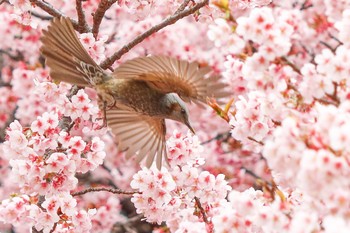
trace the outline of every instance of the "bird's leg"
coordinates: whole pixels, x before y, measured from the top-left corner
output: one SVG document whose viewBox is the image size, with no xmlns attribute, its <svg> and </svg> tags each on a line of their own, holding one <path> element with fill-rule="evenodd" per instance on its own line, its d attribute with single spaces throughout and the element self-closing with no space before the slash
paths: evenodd
<svg viewBox="0 0 350 233">
<path fill-rule="evenodd" d="M 100 109 L 103 115 L 102 118 L 96 118 L 99 120 L 103 119 L 103 124 L 101 125 L 99 129 L 106 127 L 107 127 L 107 118 L 106 113 L 107 109 L 111 109 L 112 108 L 116 105 L 116 100 L 111 96 L 107 96 L 112 98 L 106 99 L 106 95 L 104 99 L 103 99 L 100 97 L 98 102 L 99 106 Z M 112 104 L 109 104 L 110 103 Z"/>
<path fill-rule="evenodd" d="M 96 120 L 103 120 L 103 124 L 97 129 L 103 129 L 101 128 L 107 127 L 106 111 L 107 109 L 107 101 L 100 100 L 99 102 L 98 100 L 99 109 L 101 110 L 102 114 L 103 114 L 101 118 L 96 118 Z"/>
<path fill-rule="evenodd" d="M 102 110 L 103 114 L 103 123 L 102 127 L 107 127 L 107 119 L 106 114 L 107 106 L 107 102 L 105 101 L 103 101 L 103 106 Z"/>
</svg>

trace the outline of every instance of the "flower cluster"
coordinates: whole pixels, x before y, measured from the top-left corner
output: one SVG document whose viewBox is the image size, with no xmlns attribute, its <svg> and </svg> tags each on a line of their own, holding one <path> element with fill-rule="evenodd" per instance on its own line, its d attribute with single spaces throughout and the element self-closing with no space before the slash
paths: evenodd
<svg viewBox="0 0 350 233">
<path fill-rule="evenodd" d="M 173 142 L 176 147 L 169 147 L 169 152 L 171 160 L 170 164 L 173 166 L 169 170 L 163 167 L 161 171 L 152 168 L 150 169 L 144 168 L 136 174 L 135 174 L 130 186 L 140 192 L 133 195 L 132 201 L 135 205 L 137 212 L 144 214 L 149 222 L 157 222 L 159 225 L 162 221 L 166 221 L 170 229 L 176 229 L 191 230 L 191 222 L 199 225 L 199 227 L 205 229 L 206 224 L 203 218 L 200 213 L 196 216 L 189 217 L 189 211 L 199 207 L 196 199 L 200 201 L 202 207 L 209 212 L 212 207 L 217 205 L 226 198 L 227 193 L 231 188 L 227 183 L 223 174 L 215 176 L 207 171 L 201 171 L 197 168 L 198 164 L 193 162 L 198 161 L 199 154 L 198 147 L 194 142 L 196 137 L 191 138 L 190 134 L 183 136 L 176 131 L 169 140 L 170 146 Z"/>
<path fill-rule="evenodd" d="M 190 132 L 184 137 L 181 133 L 174 129 L 172 137 L 167 140 L 167 148 L 168 152 L 167 152 L 169 160 L 168 161 L 171 166 L 174 167 L 177 165 L 182 166 L 187 165 L 187 164 L 192 166 L 195 165 L 200 165 L 204 164 L 203 158 L 200 157 L 200 153 L 203 152 L 203 148 L 200 144 L 197 136 L 192 136 Z"/>
<path fill-rule="evenodd" d="M 84 33 L 79 35 L 80 40 L 82 43 L 84 47 L 88 52 L 92 59 L 98 63 L 102 61 L 106 58 L 104 54 L 105 50 L 104 43 L 107 41 L 108 37 L 106 36 L 99 38 L 97 40 L 94 38 L 92 33 Z"/>
<path fill-rule="evenodd" d="M 322 211 L 322 218 L 342 218 L 348 225 L 349 220 L 347 216 L 350 202 L 348 189 L 349 190 L 350 184 L 347 178 L 350 173 L 350 168 L 348 162 L 348 146 L 349 138 L 346 133 L 348 124 L 346 119 L 349 117 L 349 102 L 345 101 L 337 108 L 330 106 L 317 105 L 313 114 L 316 117 L 308 122 L 302 123 L 295 118 L 288 118 L 282 122 L 282 126 L 275 130 L 272 137 L 266 143 L 263 154 L 267 161 L 275 179 L 280 185 L 286 189 L 297 189 L 302 191 L 304 195 L 312 198 L 314 211 Z"/>
<path fill-rule="evenodd" d="M 215 46 L 219 48 L 225 48 L 226 52 L 229 53 L 238 54 L 242 52 L 245 45 L 245 42 L 239 35 L 232 33 L 232 26 L 230 26 L 226 20 L 220 18 L 215 20 L 214 25 L 210 25 L 209 28 L 208 34 L 208 38 L 213 41 Z"/>
<path fill-rule="evenodd" d="M 90 142 L 86 143 L 80 136 L 73 136 L 64 131 L 60 132 L 58 114 L 53 112 L 46 112 L 31 124 L 31 128 L 24 128 L 16 121 L 11 124 L 7 133 L 8 137 L 4 150 L 12 166 L 13 178 L 20 186 L 24 192 L 36 192 L 41 194 L 68 191 L 74 189 L 77 183 L 75 176 L 75 172 L 86 172 L 94 169 L 103 162 L 103 158 L 105 157 L 104 144 L 98 137 L 93 138 Z"/>
<path fill-rule="evenodd" d="M 146 226 L 154 232 L 266 232 L 309 233 L 350 232 L 350 196 L 349 167 L 350 139 L 348 132 L 350 113 L 349 65 L 350 18 L 349 1 L 317 0 L 280 1 L 262 0 L 212 0 L 186 17 L 179 18 L 205 0 L 173 0 L 167 1 L 141 0 L 99 1 L 95 0 L 77 1 L 60 0 L 54 1 L 0 0 L 0 139 L 0 231 L 28 232 L 31 228 L 45 232 L 84 232 L 139 231 L 142 224 L 154 223 L 163 225 L 159 228 L 152 224 Z M 163 55 L 196 62 L 201 66 L 211 66 L 214 74 L 219 74 L 233 94 L 222 103 L 209 99 L 209 107 L 189 106 L 190 117 L 196 136 L 186 133 L 187 128 L 179 123 L 167 121 L 167 154 L 169 159 L 162 169 L 140 167 L 134 159 L 126 160 L 123 151 L 118 151 L 114 137 L 103 127 L 96 94 L 91 88 L 81 89 L 66 83 L 58 83 L 51 79 L 40 51 L 42 30 L 46 28 L 52 15 L 71 16 L 79 40 L 97 65 L 109 58 L 118 50 L 121 56 L 109 70 L 134 57 L 153 55 Z M 115 193 L 129 193 L 130 187 L 136 192 L 120 199 Z M 144 216 L 144 223 L 133 217 L 136 213 Z M 153 27 L 143 39 L 142 34 Z"/>
<path fill-rule="evenodd" d="M 1 207 L 6 214 L 0 219 L 22 229 L 34 227 L 38 230 L 51 231 L 53 227 L 65 229 L 73 228 L 77 232 L 85 232 L 92 228 L 91 218 L 93 214 L 93 209 L 87 212 L 83 209 L 77 209 L 77 200 L 69 193 L 76 188 L 78 184 L 77 173 L 86 173 L 94 170 L 103 163 L 106 154 L 104 150 L 104 143 L 99 137 L 85 138 L 74 135 L 74 131 L 79 133 L 79 128 L 88 127 L 92 132 L 94 124 L 90 121 L 97 119 L 98 108 L 92 104 L 90 99 L 84 91 L 80 90 L 69 98 L 67 96 L 68 86 L 64 84 L 59 85 L 49 82 L 36 82 L 35 86 L 28 81 L 28 88 L 35 90 L 29 96 L 46 100 L 42 108 L 44 113 L 36 117 L 28 127 L 24 127 L 17 121 L 12 122 L 7 131 L 6 141 L 2 147 L 4 158 L 9 161 L 11 168 L 10 176 L 13 183 L 18 185 L 21 193 L 29 194 L 31 198 L 25 195 L 3 200 Z M 15 218 L 11 218 L 10 213 L 20 219 L 22 215 L 32 220 L 23 225 Z M 71 126 L 64 125 L 64 118 L 69 116 L 72 121 Z M 25 78 L 30 71 L 26 71 L 20 75 L 14 76 L 15 82 L 17 77 Z M 19 95 L 23 102 L 28 101 L 21 91 Z M 14 82 L 13 89 L 21 85 Z M 29 121 L 36 116 L 28 116 Z M 44 199 L 40 205 L 40 198 Z M 19 206 L 13 210 L 12 206 Z M 72 128 L 72 133 L 67 129 Z M 20 208 L 21 203 L 24 207 Z"/>
<path fill-rule="evenodd" d="M 9 115 L 12 113 L 16 106 L 16 102 L 18 98 L 12 91 L 9 87 L 2 87 L 4 88 L 0 88 L 0 128 L 1 128 L 5 127 L 6 123 L 9 119 Z"/>
<path fill-rule="evenodd" d="M 260 146 L 262 146 L 258 143 L 263 141 L 274 127 L 275 126 L 274 121 L 279 121 L 283 113 L 279 111 L 279 107 L 283 107 L 283 99 L 278 99 L 279 96 L 272 95 L 268 96 L 261 92 L 249 92 L 247 99 L 242 96 L 235 102 L 235 112 L 233 116 L 230 121 L 230 124 L 233 128 L 231 132 L 232 136 L 236 139 L 244 143 L 244 146 L 250 147 L 250 150 L 254 151 L 255 150 L 259 151 Z"/>
<path fill-rule="evenodd" d="M 0 221 L 10 223 L 18 229 L 24 232 L 33 227 L 38 231 L 49 232 L 54 228 L 56 230 L 65 230 L 74 229 L 74 232 L 86 232 L 92 229 L 91 217 L 97 212 L 93 209 L 92 209 L 87 212 L 84 210 L 77 211 L 75 208 L 77 203 L 75 199 L 68 193 L 61 193 L 61 194 L 47 198 L 41 205 L 41 207 L 38 206 L 39 199 L 36 195 L 31 196 L 25 195 L 12 197 L 12 198 L 4 200 L 0 205 Z"/>
</svg>

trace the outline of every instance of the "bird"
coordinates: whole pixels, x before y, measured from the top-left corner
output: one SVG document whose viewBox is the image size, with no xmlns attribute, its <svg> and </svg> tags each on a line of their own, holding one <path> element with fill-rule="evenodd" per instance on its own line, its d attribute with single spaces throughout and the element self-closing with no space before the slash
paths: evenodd
<svg viewBox="0 0 350 233">
<path fill-rule="evenodd" d="M 166 149 L 166 128 L 165 119 L 170 119 L 184 124 L 195 134 L 189 119 L 189 112 L 185 102 L 193 102 L 204 105 L 208 97 L 223 98 L 230 94 L 226 89 L 226 84 L 220 81 L 220 75 L 208 75 L 213 73 L 211 68 L 207 66 L 201 66 L 196 62 L 190 62 L 166 56 L 157 55 L 138 57 L 127 61 L 118 66 L 113 72 L 108 72 L 100 67 L 91 57 L 80 42 L 69 17 L 55 17 L 50 23 L 47 28 L 42 30 L 41 45 L 40 50 L 45 59 L 45 65 L 50 69 L 49 74 L 54 81 L 65 82 L 82 87 L 91 87 L 95 89 L 98 96 L 98 104 L 104 115 L 105 122 L 115 136 L 119 150 L 125 151 L 127 160 L 136 155 L 136 161 L 140 162 L 145 159 L 145 166 L 150 167 L 156 160 L 156 168 L 161 169 L 163 160 L 168 161 Z"/>
</svg>

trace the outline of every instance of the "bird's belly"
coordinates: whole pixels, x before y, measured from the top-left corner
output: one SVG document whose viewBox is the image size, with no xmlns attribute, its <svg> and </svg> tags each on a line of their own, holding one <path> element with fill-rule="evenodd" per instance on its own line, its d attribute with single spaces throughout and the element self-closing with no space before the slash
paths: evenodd
<svg viewBox="0 0 350 233">
<path fill-rule="evenodd" d="M 114 105 L 119 108 L 127 109 L 131 109 L 137 112 L 148 115 L 157 115 L 157 108 L 159 108 L 157 103 L 163 95 L 156 91 L 150 88 L 145 82 L 132 80 L 128 81 L 115 79 L 108 83 L 104 84 L 102 88 L 97 88 L 97 92 L 104 101 L 106 101 L 108 106 Z"/>
</svg>

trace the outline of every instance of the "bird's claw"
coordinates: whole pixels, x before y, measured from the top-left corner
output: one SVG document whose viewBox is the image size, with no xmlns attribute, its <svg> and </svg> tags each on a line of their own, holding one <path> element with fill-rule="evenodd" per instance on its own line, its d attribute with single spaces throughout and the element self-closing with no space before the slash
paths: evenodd
<svg viewBox="0 0 350 233">
<path fill-rule="evenodd" d="M 98 121 L 103 120 L 103 124 L 98 127 L 97 130 L 99 130 L 103 128 L 107 127 L 107 121 L 105 115 L 104 117 L 98 118 L 95 119 Z"/>
</svg>

